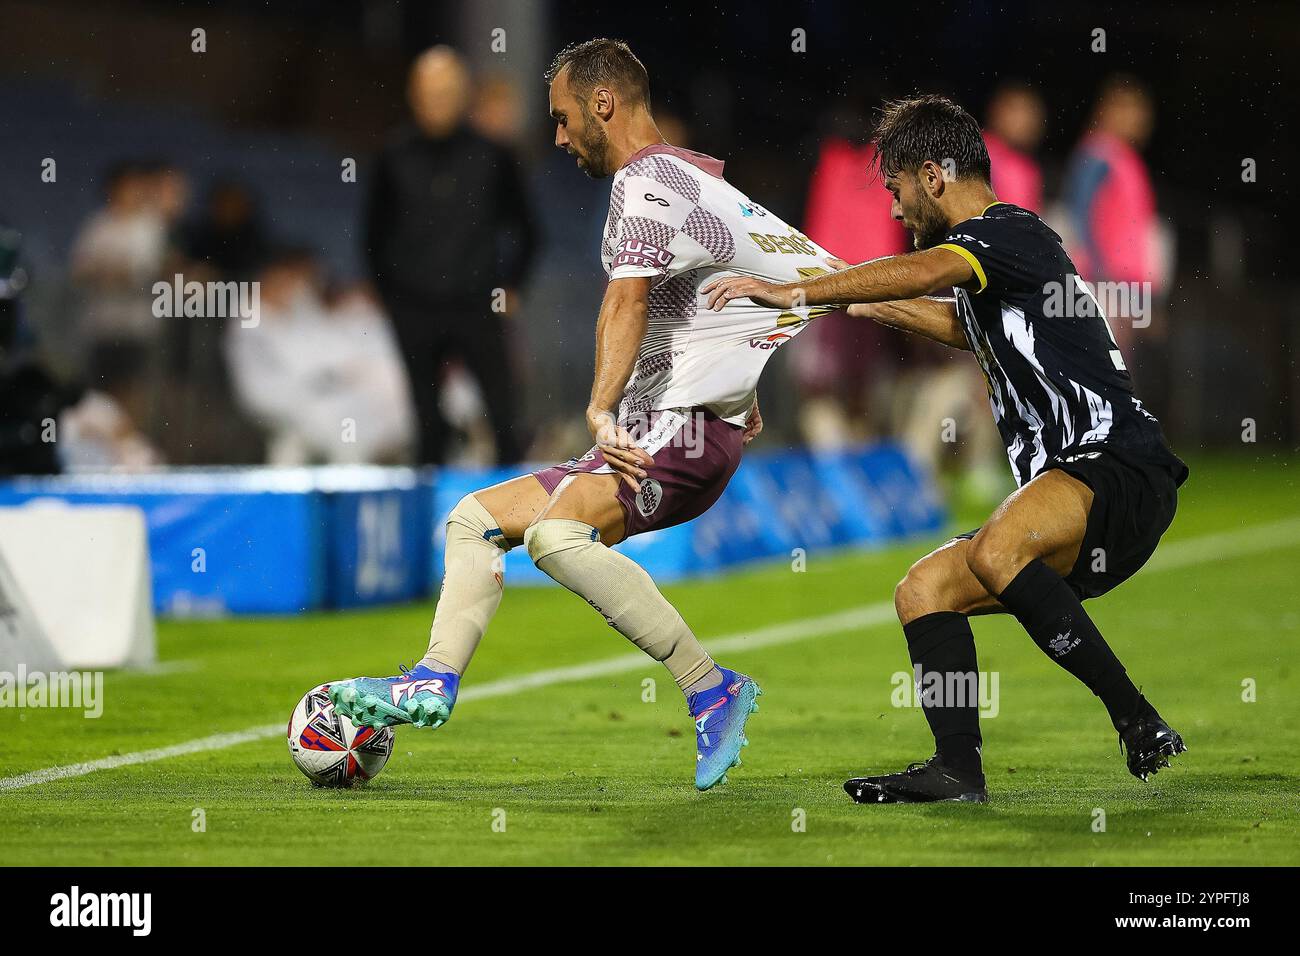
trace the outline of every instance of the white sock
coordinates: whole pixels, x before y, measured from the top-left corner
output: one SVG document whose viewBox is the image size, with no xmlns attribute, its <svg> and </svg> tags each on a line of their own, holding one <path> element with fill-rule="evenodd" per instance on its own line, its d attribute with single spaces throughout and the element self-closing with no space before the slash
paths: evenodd
<svg viewBox="0 0 1300 956">
<path fill-rule="evenodd" d="M 616 629 L 654 659 L 665 664 L 678 686 L 685 689 L 709 677 L 716 667 L 675 608 L 661 594 L 646 571 L 630 559 L 601 544 L 597 529 L 583 522 L 569 519 L 544 519 L 533 524 L 525 533 L 525 544 L 536 566 L 562 585 L 587 600 Z"/>
<path fill-rule="evenodd" d="M 503 588 L 503 557 L 509 549 L 495 519 L 472 494 L 461 499 L 448 517 L 445 552 L 445 572 L 430 633 L 427 655 L 419 662 L 437 671 L 463 674 L 500 602 Z"/>
</svg>

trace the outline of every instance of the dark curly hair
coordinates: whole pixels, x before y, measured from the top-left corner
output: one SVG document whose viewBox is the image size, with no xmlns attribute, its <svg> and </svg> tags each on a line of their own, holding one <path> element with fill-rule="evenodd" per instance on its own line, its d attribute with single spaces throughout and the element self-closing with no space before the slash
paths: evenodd
<svg viewBox="0 0 1300 956">
<path fill-rule="evenodd" d="M 958 179 L 977 177 L 988 183 L 990 179 L 990 159 L 980 126 L 974 118 L 953 100 L 938 94 L 924 94 L 887 102 L 872 137 L 877 146 L 876 167 L 883 178 L 904 171 L 916 171 L 927 159 L 948 168 L 945 160 L 951 160 L 951 173 Z"/>
</svg>

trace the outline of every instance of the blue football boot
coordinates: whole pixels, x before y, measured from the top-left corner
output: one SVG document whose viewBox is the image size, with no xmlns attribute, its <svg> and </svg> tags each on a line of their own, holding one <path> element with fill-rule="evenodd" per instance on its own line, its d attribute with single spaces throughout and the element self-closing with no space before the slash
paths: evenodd
<svg viewBox="0 0 1300 956">
<path fill-rule="evenodd" d="M 361 677 L 330 684 L 329 695 L 337 711 L 359 726 L 384 727 L 405 723 L 420 727 L 438 728 L 449 719 L 456 699 L 460 676 L 454 673 L 438 672 L 422 664 L 412 669 L 402 668 L 402 675 L 384 678 Z"/>
<path fill-rule="evenodd" d="M 695 721 L 697 741 L 697 759 L 695 785 L 698 790 L 705 791 L 719 783 L 725 783 L 728 770 L 741 764 L 740 750 L 749 743 L 744 734 L 745 725 L 750 714 L 759 710 L 755 699 L 763 693 L 758 684 L 745 675 L 720 667 L 724 679 L 714 687 L 688 696 L 688 708 Z"/>
</svg>

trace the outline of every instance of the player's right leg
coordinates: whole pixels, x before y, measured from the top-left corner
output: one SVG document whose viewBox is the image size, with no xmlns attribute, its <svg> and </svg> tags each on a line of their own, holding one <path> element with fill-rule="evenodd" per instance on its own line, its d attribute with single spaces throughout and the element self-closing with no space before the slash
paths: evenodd
<svg viewBox="0 0 1300 956">
<path fill-rule="evenodd" d="M 539 481 L 529 474 L 463 497 L 449 515 L 446 526 L 445 573 L 425 655 L 417 665 L 387 678 L 361 677 L 331 685 L 329 695 L 340 713 L 357 723 L 376 727 L 404 723 L 437 728 L 451 716 L 461 677 L 500 603 L 503 586 L 503 554 L 523 540 L 525 531 L 547 503 L 548 495 Z"/>
<path fill-rule="evenodd" d="M 857 803 L 878 803 L 943 801 L 986 802 L 987 792 L 981 764 L 976 646 L 967 616 L 1000 610 L 1000 606 L 968 568 L 966 553 L 971 541 L 957 537 L 914 563 L 895 591 L 895 608 L 904 632 L 917 684 L 924 689 L 919 695 L 921 706 L 936 742 L 934 756 L 899 773 L 853 778 L 845 783 L 845 789 Z M 949 690 L 962 690 L 950 700 Z"/>
</svg>

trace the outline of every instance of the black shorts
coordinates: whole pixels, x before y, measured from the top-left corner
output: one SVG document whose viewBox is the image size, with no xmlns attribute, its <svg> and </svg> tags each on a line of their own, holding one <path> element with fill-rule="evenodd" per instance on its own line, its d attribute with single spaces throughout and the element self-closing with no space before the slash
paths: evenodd
<svg viewBox="0 0 1300 956">
<path fill-rule="evenodd" d="M 1133 575 L 1148 561 L 1174 517 L 1177 505 L 1177 489 L 1187 477 L 1187 467 L 1171 454 L 1150 459 L 1110 449 L 1091 451 L 1073 451 L 1049 463 L 1044 470 L 1059 469 L 1087 485 L 1094 492 L 1082 544 L 1074 566 L 1064 579 L 1082 600 L 1103 595 Z M 956 537 L 971 539 L 979 529 Z"/>
</svg>

